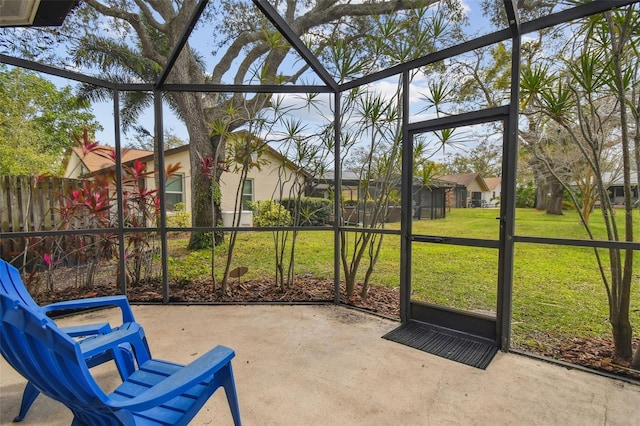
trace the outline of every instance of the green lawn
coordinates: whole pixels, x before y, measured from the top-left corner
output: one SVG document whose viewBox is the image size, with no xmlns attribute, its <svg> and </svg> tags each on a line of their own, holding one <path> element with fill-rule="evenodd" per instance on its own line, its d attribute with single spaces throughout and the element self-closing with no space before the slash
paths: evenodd
<svg viewBox="0 0 640 426">
<path fill-rule="evenodd" d="M 606 294 L 596 266 L 593 249 L 562 246 L 517 243 L 514 269 L 513 332 L 515 343 L 535 344 L 532 336 L 547 333 L 558 337 L 581 336 L 610 336 Z M 497 249 L 454 246 L 444 244 L 412 243 L 412 298 L 467 310 L 495 311 L 498 256 Z M 415 234 L 497 239 L 499 234 L 498 209 L 457 209 L 451 211 L 446 219 L 415 221 L 412 225 Z M 332 232 L 307 231 L 299 234 L 296 253 L 296 274 L 332 279 L 334 246 Z M 247 266 L 250 270 L 243 279 L 274 277 L 274 253 L 272 232 L 246 232 L 239 235 L 233 266 Z M 563 216 L 550 216 L 540 212 L 522 209 L 516 213 L 516 234 L 521 235 L 584 239 L 587 235 L 574 212 L 568 212 Z M 192 280 L 210 274 L 210 251 L 188 252 L 185 248 L 187 239 L 172 238 L 169 246 L 171 279 Z M 387 234 L 371 284 L 395 288 L 399 287 L 400 263 L 399 236 Z M 640 329 L 640 294 L 637 281 L 633 289 L 632 320 L 635 329 Z M 217 248 L 216 269 L 219 277 L 226 257 L 226 247 Z M 591 220 L 596 235 L 605 235 L 601 219 L 595 213 Z M 640 278 L 640 256 L 636 256 L 635 267 Z M 387 228 L 398 229 L 398 224 L 390 224 Z M 640 216 L 635 219 L 640 228 Z M 350 234 L 350 248 L 354 235 Z"/>
</svg>

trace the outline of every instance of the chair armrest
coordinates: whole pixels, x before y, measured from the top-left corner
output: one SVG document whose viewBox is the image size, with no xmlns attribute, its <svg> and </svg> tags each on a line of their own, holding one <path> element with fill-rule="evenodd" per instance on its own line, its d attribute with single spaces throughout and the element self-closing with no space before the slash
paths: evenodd
<svg viewBox="0 0 640 426">
<path fill-rule="evenodd" d="M 212 375 L 228 364 L 235 355 L 234 351 L 227 347 L 219 345 L 176 372 L 139 395 L 127 400 L 114 400 L 109 397 L 108 405 L 117 408 L 139 411 L 153 408 L 187 391 L 203 380 L 203 379 Z"/>
<path fill-rule="evenodd" d="M 107 333 L 111 331 L 111 327 L 109 323 L 95 323 L 91 324 L 72 326 L 60 327 L 61 331 L 72 337 L 80 337 Z"/>
<path fill-rule="evenodd" d="M 119 346 L 124 343 L 130 344 L 134 349 L 137 355 L 138 353 L 145 358 L 139 360 L 142 362 L 148 360 L 148 348 L 144 341 L 144 331 L 139 325 L 134 323 L 125 328 L 117 329 L 108 333 L 95 336 L 80 341 L 80 347 L 84 357 L 87 358 L 100 354 L 107 350 L 117 350 Z"/>
<path fill-rule="evenodd" d="M 134 316 L 126 296 L 119 295 L 117 296 L 110 296 L 71 300 L 53 303 L 42 307 L 45 312 L 49 312 L 58 310 L 75 309 L 90 308 L 112 306 L 120 308 L 122 315 L 122 322 L 135 322 Z"/>
</svg>

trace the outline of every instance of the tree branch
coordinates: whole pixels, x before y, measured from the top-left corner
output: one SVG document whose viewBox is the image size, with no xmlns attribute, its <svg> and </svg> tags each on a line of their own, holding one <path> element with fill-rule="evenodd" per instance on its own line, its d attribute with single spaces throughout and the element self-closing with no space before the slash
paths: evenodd
<svg viewBox="0 0 640 426">
<path fill-rule="evenodd" d="M 216 65 L 212 73 L 212 79 L 214 84 L 218 84 L 222 82 L 222 77 L 230 68 L 233 61 L 239 54 L 244 46 L 261 39 L 261 36 L 256 33 L 250 33 L 246 32 L 241 34 L 236 38 L 220 60 Z"/>
<path fill-rule="evenodd" d="M 142 22 L 137 14 L 127 12 L 123 10 L 109 7 L 96 0 L 84 0 L 87 4 L 103 15 L 122 20 L 130 24 L 135 31 L 139 38 L 142 48 L 146 55 L 146 56 L 160 64 L 165 62 L 166 58 L 156 50 Z"/>
<path fill-rule="evenodd" d="M 148 21 L 149 25 L 161 32 L 166 32 L 167 26 L 157 21 L 153 15 L 151 9 L 141 0 L 135 0 L 135 2 L 141 10 L 144 15 Z M 167 8 L 163 8 L 160 10 L 157 3 L 154 5 L 154 2 L 150 1 L 148 2 L 153 5 L 155 10 L 156 10 L 165 18 L 165 22 L 169 20 L 165 14 L 167 12 Z M 174 17 L 175 13 L 172 9 L 171 11 Z"/>
<path fill-rule="evenodd" d="M 243 84 L 246 75 L 254 61 L 269 51 L 269 47 L 266 43 L 261 43 L 256 46 L 246 55 L 244 59 L 239 66 L 234 79 L 234 84 Z"/>
<path fill-rule="evenodd" d="M 302 34 L 309 30 L 310 28 L 331 22 L 345 16 L 371 16 L 388 14 L 402 10 L 407 10 L 416 8 L 416 2 L 411 0 L 399 0 L 374 3 L 340 4 L 336 6 L 334 0 L 328 0 L 324 1 L 319 1 L 314 9 L 305 14 L 292 23 L 292 27 L 297 34 Z M 437 2 L 439 0 L 425 0 L 420 6 L 427 7 Z"/>
</svg>

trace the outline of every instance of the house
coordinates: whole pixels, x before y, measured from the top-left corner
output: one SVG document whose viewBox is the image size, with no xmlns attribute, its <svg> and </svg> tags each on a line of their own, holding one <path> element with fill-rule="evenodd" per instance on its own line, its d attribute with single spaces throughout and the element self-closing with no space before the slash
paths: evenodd
<svg viewBox="0 0 640 426">
<path fill-rule="evenodd" d="M 313 178 L 311 192 L 310 196 L 315 197 L 332 199 L 335 185 L 335 171 L 331 170 L 327 170 L 321 176 Z M 341 182 L 342 202 L 354 202 L 358 200 L 358 196 L 360 184 L 359 176 L 355 173 L 350 171 L 343 171 L 341 174 Z"/>
<path fill-rule="evenodd" d="M 81 147 L 75 147 L 66 153 L 64 163 L 65 169 L 64 178 L 78 179 L 92 174 L 115 165 L 113 157 L 114 148 L 109 146 L 98 146 L 94 148 L 88 149 Z M 148 155 L 153 155 L 153 151 L 149 151 L 134 149 L 124 149 L 122 152 L 122 162 L 127 163 Z"/>
<path fill-rule="evenodd" d="M 243 186 L 240 190 L 242 210 L 249 210 L 249 202 L 273 199 L 287 198 L 294 185 L 306 185 L 311 177 L 306 171 L 296 166 L 281 154 L 266 144 L 262 143 L 256 153 L 252 153 L 251 162 L 252 166 L 248 172 Z M 180 164 L 181 168 L 172 176 L 167 179 L 165 195 L 167 210 L 171 212 L 179 201 L 186 204 L 187 213 L 191 213 L 191 167 L 189 146 L 185 145 L 165 151 L 165 164 Z M 76 147 L 70 150 L 66 159 L 65 178 L 81 178 L 105 172 L 115 165 L 112 147 L 101 146 L 88 151 L 80 147 Z M 229 159 L 223 166 L 225 170 L 221 176 L 221 209 L 224 216 L 236 210 L 236 198 L 241 180 L 238 164 Z M 147 165 L 147 170 L 154 170 L 154 155 L 152 151 L 132 149 L 123 149 L 122 154 L 122 162 L 127 163 L 139 160 Z M 155 180 L 151 177 L 144 182 L 148 189 L 155 189 Z M 251 226 L 251 223 L 243 223 L 244 226 Z"/>
<path fill-rule="evenodd" d="M 489 189 L 489 191 L 482 193 L 483 199 L 489 207 L 495 207 L 499 205 L 501 198 L 501 177 L 489 177 L 484 179 L 486 184 Z"/>
<path fill-rule="evenodd" d="M 612 172 L 606 171 L 602 173 L 602 179 L 607 188 L 610 200 L 613 205 L 619 206 L 623 206 L 625 201 L 624 192 L 624 178 L 620 169 Z M 640 199 L 637 183 L 634 181 L 637 174 L 634 168 L 632 168 L 631 173 L 632 178 L 631 181 L 631 199 L 634 206 L 637 206 Z"/>
<path fill-rule="evenodd" d="M 493 207 L 498 206 L 501 192 L 501 177 L 483 178 L 479 173 L 465 173 L 463 174 L 455 174 L 440 176 L 439 179 L 452 183 L 459 187 L 464 187 L 466 193 L 463 205 L 458 202 L 449 205 L 457 207 Z"/>
<path fill-rule="evenodd" d="M 419 179 L 415 179 L 412 190 L 413 214 L 413 219 L 435 219 L 444 218 L 447 205 L 446 200 L 447 194 L 454 190 L 455 185 L 435 178 L 425 186 Z M 361 201 L 364 197 L 363 193 L 365 190 L 358 174 L 350 171 L 343 171 L 341 175 L 341 185 L 342 201 L 344 205 L 344 214 L 347 221 L 349 217 L 355 217 L 359 219 L 350 221 L 357 223 L 366 221 L 365 214 L 359 210 L 363 209 Z M 327 198 L 332 198 L 335 185 L 335 173 L 332 169 L 313 179 L 311 196 Z M 400 208 L 399 201 L 390 207 L 385 221 L 390 222 L 400 222 Z M 367 190 L 370 196 L 375 197 L 375 182 L 371 182 Z M 394 192 L 399 195 L 402 187 L 398 183 L 394 185 Z M 396 181 L 399 182 L 399 176 Z"/>
</svg>

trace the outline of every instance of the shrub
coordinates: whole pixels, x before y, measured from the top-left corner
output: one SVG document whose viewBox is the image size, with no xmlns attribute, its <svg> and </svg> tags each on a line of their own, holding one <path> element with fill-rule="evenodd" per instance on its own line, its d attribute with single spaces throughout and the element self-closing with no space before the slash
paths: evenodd
<svg viewBox="0 0 640 426">
<path fill-rule="evenodd" d="M 516 207 L 521 208 L 530 208 L 535 206 L 536 196 L 536 188 L 533 182 L 529 182 L 524 185 L 518 185 L 516 188 Z"/>
<path fill-rule="evenodd" d="M 174 205 L 175 214 L 167 216 L 167 226 L 169 227 L 176 228 L 174 227 L 183 228 L 190 227 L 191 223 L 191 215 L 186 210 L 186 204 L 183 202 L 179 202 Z"/>
<path fill-rule="evenodd" d="M 290 226 L 292 222 L 291 214 L 284 206 L 277 202 L 272 200 L 265 200 L 251 203 L 251 207 L 254 213 L 254 225 L 258 227 L 283 226 Z"/>
<path fill-rule="evenodd" d="M 330 222 L 333 203 L 328 199 L 316 197 L 302 197 L 300 200 L 300 217 L 298 225 L 301 226 L 322 226 L 327 224 Z M 292 198 L 281 199 L 281 204 L 289 211 L 292 217 L 295 217 L 295 210 L 296 200 Z"/>
</svg>

